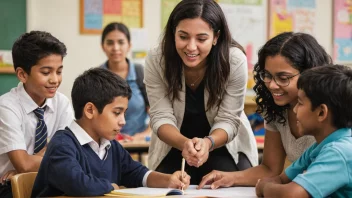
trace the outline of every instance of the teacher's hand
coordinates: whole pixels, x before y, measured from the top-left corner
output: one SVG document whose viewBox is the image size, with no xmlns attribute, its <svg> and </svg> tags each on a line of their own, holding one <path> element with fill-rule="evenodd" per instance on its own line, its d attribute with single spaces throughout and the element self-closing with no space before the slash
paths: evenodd
<svg viewBox="0 0 352 198">
<path fill-rule="evenodd" d="M 189 139 L 185 142 L 183 147 L 182 154 L 183 157 L 186 161 L 188 165 L 193 166 L 197 166 L 198 162 L 198 160 L 196 156 L 197 152 L 198 152 L 195 148 L 196 138 L 192 138 L 194 139 Z"/>
<path fill-rule="evenodd" d="M 190 166 L 200 167 L 204 163 L 207 161 L 209 154 L 209 149 L 210 147 L 206 140 L 201 138 L 194 138 L 186 141 L 183 148 L 182 155 Z"/>
<path fill-rule="evenodd" d="M 196 155 L 195 156 L 198 160 L 196 167 L 199 167 L 203 165 L 207 160 L 209 156 L 209 152 L 211 143 L 210 140 L 202 138 L 193 138 L 195 142 L 194 148 L 198 151 Z"/>
</svg>

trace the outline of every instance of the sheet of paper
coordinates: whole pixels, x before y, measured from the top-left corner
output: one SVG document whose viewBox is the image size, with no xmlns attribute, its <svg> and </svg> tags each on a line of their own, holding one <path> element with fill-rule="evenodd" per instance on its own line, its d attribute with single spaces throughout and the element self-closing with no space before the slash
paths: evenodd
<svg viewBox="0 0 352 198">
<path fill-rule="evenodd" d="M 203 189 L 198 190 L 196 189 L 197 185 L 190 185 L 188 189 L 185 190 L 185 194 L 187 197 L 198 196 L 219 197 L 256 197 L 255 191 L 255 187 L 240 187 L 222 188 L 214 190 L 213 190 L 209 188 L 211 187 L 207 186 Z M 141 187 L 139 188 L 132 188 L 128 189 L 115 190 L 116 193 L 124 193 L 137 195 L 141 195 L 158 196 L 165 195 L 172 189 L 162 188 L 153 188 Z"/>
</svg>

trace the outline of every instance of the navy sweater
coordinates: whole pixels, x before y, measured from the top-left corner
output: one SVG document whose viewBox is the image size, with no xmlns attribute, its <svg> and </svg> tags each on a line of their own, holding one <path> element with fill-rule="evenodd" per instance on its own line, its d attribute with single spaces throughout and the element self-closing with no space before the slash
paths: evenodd
<svg viewBox="0 0 352 198">
<path fill-rule="evenodd" d="M 142 186 L 143 178 L 148 169 L 138 162 L 134 161 L 126 150 L 115 140 L 111 141 L 111 145 L 105 160 L 101 160 L 88 144 L 82 146 L 68 127 L 67 129 L 56 132 L 49 144 L 40 166 L 32 191 L 32 197 L 61 196 L 61 195 L 74 196 L 97 196 L 105 194 L 113 190 L 111 183 L 128 187 L 138 187 Z"/>
</svg>

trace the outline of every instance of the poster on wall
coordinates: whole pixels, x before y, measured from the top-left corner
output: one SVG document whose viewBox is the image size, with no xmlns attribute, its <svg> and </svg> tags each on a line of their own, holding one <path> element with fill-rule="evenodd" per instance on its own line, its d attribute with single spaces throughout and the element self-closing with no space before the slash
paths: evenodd
<svg viewBox="0 0 352 198">
<path fill-rule="evenodd" d="M 334 0 L 334 21 L 333 25 L 334 49 L 334 60 L 339 63 L 343 63 L 352 64 L 352 0 Z"/>
<path fill-rule="evenodd" d="M 266 11 L 266 0 L 240 0 L 242 1 L 234 0 L 217 0 L 224 13 L 231 32 L 233 38 L 243 46 L 245 50 L 247 58 L 249 75 L 247 86 L 250 90 L 254 85 L 253 74 L 253 67 L 257 60 L 257 53 L 260 48 L 265 44 L 267 38 Z"/>
<path fill-rule="evenodd" d="M 316 0 L 269 0 L 269 37 L 271 38 L 275 36 L 280 33 L 288 31 L 301 32 L 307 33 L 316 36 L 316 28 L 318 21 L 316 11 L 317 13 Z"/>
<path fill-rule="evenodd" d="M 143 0 L 80 0 L 80 34 L 100 34 L 103 28 L 108 24 L 112 22 L 121 22 L 130 28 L 143 28 Z"/>
</svg>

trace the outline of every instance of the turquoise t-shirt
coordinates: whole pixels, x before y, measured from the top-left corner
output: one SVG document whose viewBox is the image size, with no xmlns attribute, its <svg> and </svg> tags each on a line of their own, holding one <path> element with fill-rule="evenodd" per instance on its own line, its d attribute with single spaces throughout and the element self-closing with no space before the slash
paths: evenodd
<svg viewBox="0 0 352 198">
<path fill-rule="evenodd" d="M 285 172 L 289 179 L 303 187 L 312 197 L 325 197 L 329 196 L 334 197 L 352 197 L 352 181 L 351 183 L 352 175 L 352 131 L 348 128 L 343 128 L 334 132 L 327 137 L 319 144 L 315 143 L 304 152 L 301 157 L 289 166 L 285 171 Z"/>
</svg>

